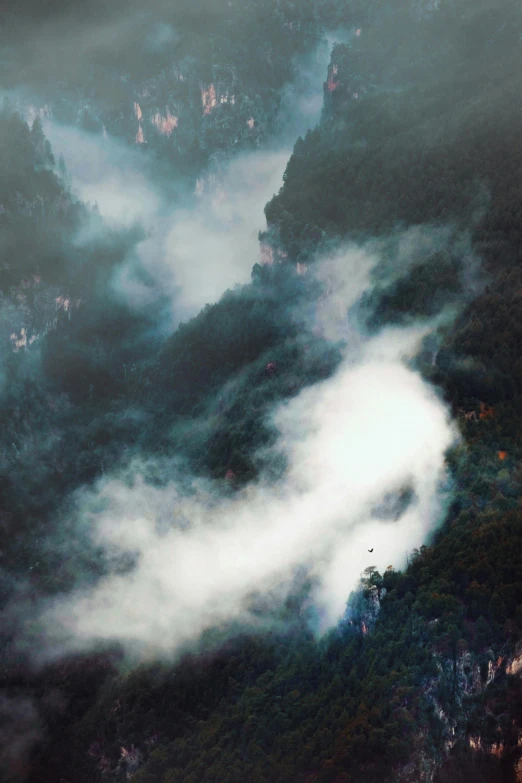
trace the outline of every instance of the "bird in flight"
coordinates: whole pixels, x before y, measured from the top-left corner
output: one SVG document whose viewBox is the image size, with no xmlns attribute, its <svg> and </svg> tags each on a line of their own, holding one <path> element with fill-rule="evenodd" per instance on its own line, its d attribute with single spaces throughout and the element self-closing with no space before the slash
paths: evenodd
<svg viewBox="0 0 522 783">
<path fill-rule="evenodd" d="M 375 550 L 372 548 L 373 549 L 369 549 L 368 552 L 371 553 Z"/>
</svg>

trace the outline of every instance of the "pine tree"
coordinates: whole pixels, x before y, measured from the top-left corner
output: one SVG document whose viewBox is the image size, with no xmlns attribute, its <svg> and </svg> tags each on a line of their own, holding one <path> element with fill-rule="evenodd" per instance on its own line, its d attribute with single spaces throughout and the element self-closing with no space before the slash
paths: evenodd
<svg viewBox="0 0 522 783">
<path fill-rule="evenodd" d="M 34 152 L 34 159 L 36 164 L 41 166 L 54 165 L 55 161 L 52 152 L 50 144 L 44 133 L 41 118 L 37 115 L 33 122 L 30 133 L 30 137 Z"/>
</svg>

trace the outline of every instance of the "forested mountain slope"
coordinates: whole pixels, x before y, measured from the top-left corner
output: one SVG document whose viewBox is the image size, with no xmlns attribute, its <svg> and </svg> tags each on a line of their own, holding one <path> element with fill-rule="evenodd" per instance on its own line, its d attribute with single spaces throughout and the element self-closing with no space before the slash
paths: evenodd
<svg viewBox="0 0 522 783">
<path fill-rule="evenodd" d="M 137 238 L 131 233 L 114 234 L 69 194 L 37 124 L 31 130 L 7 107 L 3 110 L 0 164 L 16 182 L 24 204 L 5 187 L 2 237 L 12 254 L 26 237 L 42 237 L 20 255 L 22 260 L 41 252 L 38 268 L 4 267 L 4 297 L 32 296 L 35 274 L 55 289 L 59 314 L 31 350 L 24 344 L 8 355 L 2 392 L 3 606 L 70 589 L 79 571 L 86 584 L 102 575 L 108 564 L 82 538 L 65 560 L 61 548 L 75 501 L 70 492 L 138 456 L 165 461 L 174 451 L 199 477 L 225 479 L 225 494 L 254 479 L 261 469 L 258 452 L 273 437 L 266 415 L 270 406 L 331 375 L 340 362 L 340 343 L 305 329 L 303 314 L 312 303 L 333 293 L 312 275 L 317 257 L 344 243 L 380 240 L 392 266 L 394 237 L 422 225 L 458 238 L 412 249 L 410 266 L 389 278 L 377 267 L 375 286 L 359 307 L 368 334 L 435 315 L 448 303 L 452 313 L 426 341 L 415 365 L 438 388 L 457 418 L 462 440 L 447 456 L 454 490 L 443 526 L 424 547 L 411 553 L 405 571 L 367 569 L 339 625 L 321 638 L 314 631 L 314 614 L 308 600 L 312 580 L 305 573 L 264 634 L 235 634 L 222 645 L 205 644 L 176 662 L 120 667 L 120 648 L 72 656 L 34 672 L 12 639 L 20 629 L 6 610 L 1 683 L 13 705 L 29 697 L 37 706 L 41 737 L 23 764 L 9 763 L 10 780 L 82 782 L 128 780 L 152 783 L 393 781 L 521 781 L 522 538 L 520 443 L 522 405 L 520 229 L 522 165 L 519 143 L 522 115 L 517 74 L 522 54 L 522 13 L 512 0 L 341 3 L 309 6 L 316 19 L 343 21 L 355 30 L 348 43 L 335 46 L 326 80 L 321 125 L 296 143 L 280 193 L 266 206 L 265 265 L 254 266 L 252 284 L 226 294 L 163 342 L 153 336 L 154 313 L 136 314 L 110 298 L 105 276 Z M 95 220 L 99 239 L 79 254 L 88 264 L 75 263 L 75 232 Z M 72 314 L 58 300 L 85 299 Z M 258 74 L 256 60 L 240 54 Z M 222 40 L 241 38 L 227 29 Z M 306 51 L 314 34 L 298 44 Z"/>
</svg>

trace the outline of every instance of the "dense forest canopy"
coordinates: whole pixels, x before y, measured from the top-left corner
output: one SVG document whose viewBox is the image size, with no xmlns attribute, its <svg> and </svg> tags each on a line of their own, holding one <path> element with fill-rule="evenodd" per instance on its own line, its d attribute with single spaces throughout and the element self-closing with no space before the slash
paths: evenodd
<svg viewBox="0 0 522 783">
<path fill-rule="evenodd" d="M 7 781 L 206 783 L 510 782 L 522 780 L 522 560 L 521 214 L 522 210 L 521 103 L 522 12 L 516 0 L 231 0 L 194 2 L 34 3 L 5 3 L 1 40 L 0 183 L 0 776 Z M 172 314 L 190 311 L 182 272 L 156 260 L 181 239 L 169 222 L 193 217 L 191 264 L 216 279 L 235 243 L 251 279 L 174 324 Z M 237 206 L 291 140 L 293 151 L 264 213 Z M 138 216 L 121 222 L 82 195 L 78 149 L 107 162 L 110 171 L 83 190 Z M 126 166 L 140 176 L 127 201 L 117 173 Z M 319 78 L 319 99 L 311 86 L 326 46 L 330 57 Z M 209 216 L 220 216 L 231 239 L 225 246 Z M 248 170 L 245 188 L 233 190 L 234 173 Z M 149 222 L 140 216 L 155 199 L 160 205 Z M 258 230 L 261 247 L 249 255 Z"/>
</svg>

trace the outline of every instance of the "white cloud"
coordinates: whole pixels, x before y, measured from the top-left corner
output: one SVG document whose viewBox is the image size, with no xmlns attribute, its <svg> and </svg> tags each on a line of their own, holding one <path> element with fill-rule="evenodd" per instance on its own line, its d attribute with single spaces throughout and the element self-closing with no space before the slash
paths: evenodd
<svg viewBox="0 0 522 783">
<path fill-rule="evenodd" d="M 301 565 L 307 566 L 318 579 L 314 598 L 328 623 L 334 623 L 342 613 L 348 595 L 366 566 L 374 565 L 383 570 L 390 564 L 400 568 L 409 549 L 421 545 L 442 515 L 440 486 L 445 476 L 444 454 L 457 436 L 445 408 L 432 389 L 406 363 L 427 331 L 425 327 L 389 330 L 370 340 L 361 336 L 347 347 L 344 361 L 335 376 L 307 390 L 273 413 L 273 422 L 280 434 L 273 455 L 284 454 L 288 469 L 275 485 L 263 479 L 228 498 L 198 486 L 194 495 L 182 494 L 174 481 L 164 489 L 152 488 L 138 474 L 132 487 L 115 479 L 98 488 L 105 510 L 85 515 L 84 522 L 92 526 L 98 543 L 117 559 L 124 554 L 135 556 L 135 566 L 126 573 L 113 572 L 92 589 L 60 599 L 43 617 L 48 630 L 60 628 L 60 646 L 81 647 L 102 640 L 119 640 L 129 648 L 167 656 L 196 641 L 204 630 L 234 620 L 249 622 L 250 595 L 281 587 Z M 384 496 L 407 486 L 413 490 L 414 500 L 398 520 L 373 512 Z M 347 277 L 364 261 L 370 269 L 373 262 L 354 252 L 344 254 Z"/>
</svg>

